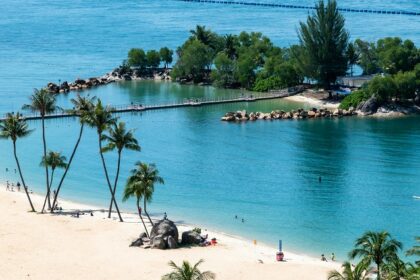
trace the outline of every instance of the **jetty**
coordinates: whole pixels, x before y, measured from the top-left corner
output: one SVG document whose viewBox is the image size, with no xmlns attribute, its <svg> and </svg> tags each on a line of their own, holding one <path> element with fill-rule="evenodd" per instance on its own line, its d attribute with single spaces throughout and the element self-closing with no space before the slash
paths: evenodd
<svg viewBox="0 0 420 280">
<path fill-rule="evenodd" d="M 206 3 L 212 4 L 235 5 L 252 6 L 269 7 L 282 8 L 295 9 L 299 9 L 312 10 L 317 9 L 313 6 L 296 5 L 288 4 L 272 3 L 256 2 L 234 1 L 212 0 L 176 0 L 183 2 Z M 393 15 L 403 15 L 416 16 L 420 16 L 420 11 L 393 10 L 366 9 L 350 8 L 339 7 L 338 10 L 343 12 L 364 13 L 382 14 Z"/>
<path fill-rule="evenodd" d="M 149 104 L 133 103 L 126 105 L 107 105 L 113 109 L 111 109 L 113 113 L 130 113 L 178 108 L 187 107 L 193 107 L 214 105 L 241 102 L 252 102 L 266 100 L 283 98 L 289 96 L 295 95 L 301 92 L 305 89 L 303 86 L 298 86 L 280 90 L 265 92 L 267 93 L 260 93 L 248 92 L 236 95 L 237 96 L 229 96 L 210 98 L 187 98 L 177 102 L 156 104 Z M 54 119 L 76 117 L 78 115 L 74 113 L 69 109 L 63 109 L 46 115 L 44 119 Z M 35 112 L 31 114 L 22 114 L 22 117 L 27 120 L 40 120 L 41 116 Z M 7 118 L 5 114 L 0 120 L 1 122 Z"/>
</svg>

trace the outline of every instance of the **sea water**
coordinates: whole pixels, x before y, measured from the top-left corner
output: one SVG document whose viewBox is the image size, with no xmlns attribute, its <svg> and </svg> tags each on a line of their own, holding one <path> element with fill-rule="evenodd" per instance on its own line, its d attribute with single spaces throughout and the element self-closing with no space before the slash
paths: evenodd
<svg viewBox="0 0 420 280">
<path fill-rule="evenodd" d="M 316 255 L 335 251 L 342 260 L 352 246 L 354 239 L 367 230 L 388 230 L 408 247 L 412 245 L 414 236 L 419 234 L 420 202 L 412 197 L 420 194 L 420 165 L 419 154 L 420 135 L 419 118 L 385 119 L 348 118 L 329 120 L 287 121 L 262 121 L 235 124 L 219 122 L 224 112 L 241 109 L 267 111 L 275 109 L 287 110 L 301 106 L 297 103 L 278 100 L 168 110 L 119 115 L 129 128 L 134 128 L 142 149 L 141 153 L 124 151 L 118 196 L 119 200 L 125 180 L 136 161 L 155 162 L 166 185 L 158 185 L 149 211 L 158 218 L 165 210 L 171 218 L 261 241 L 274 246 L 282 238 L 284 249 Z M 221 33 L 238 33 L 242 31 L 261 31 L 282 47 L 297 43 L 296 30 L 300 21 L 305 20 L 309 11 L 301 10 L 186 3 L 176 1 L 14 1 L 4 0 L 0 17 L 0 112 L 18 111 L 27 102 L 33 88 L 38 88 L 48 83 L 100 75 L 119 65 L 130 47 L 157 48 L 164 46 L 174 48 L 182 43 L 197 23 Z M 147 104 L 178 101 L 188 98 L 214 97 L 243 94 L 239 91 L 179 85 L 174 83 L 124 82 L 94 89 L 88 92 L 103 99 L 106 104 L 128 104 L 132 102 Z M 98 154 L 97 137 L 94 130 L 87 129 L 62 190 L 63 198 L 107 207 L 109 196 Z M 387 36 L 398 36 L 412 40 L 420 46 L 420 17 L 411 16 L 344 13 L 351 37 L 372 40 Z M 42 153 L 40 121 L 30 121 L 30 127 L 36 130 L 30 136 L 18 142 L 18 151 L 28 185 L 36 192 L 44 191 L 43 171 L 39 164 Z M 79 125 L 75 118 L 46 121 L 48 147 L 69 156 L 77 137 Z M 339 1 L 339 6 L 355 8 L 418 10 L 420 1 Z M 18 181 L 10 142 L 0 141 L 0 180 Z M 116 155 L 110 152 L 106 157 L 111 176 L 115 175 Z M 58 104 L 68 109 L 74 93 L 58 97 Z M 134 210 L 134 201 L 120 205 L 127 210 Z M 313 5 L 312 1 L 299 1 L 302 5 Z M 57 172 L 56 183 L 61 173 Z M 287 1 L 295 5 L 298 1 Z"/>
</svg>

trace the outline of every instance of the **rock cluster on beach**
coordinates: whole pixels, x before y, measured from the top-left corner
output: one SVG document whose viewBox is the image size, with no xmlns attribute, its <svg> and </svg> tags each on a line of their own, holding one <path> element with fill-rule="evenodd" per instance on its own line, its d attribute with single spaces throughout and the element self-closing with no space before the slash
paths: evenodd
<svg viewBox="0 0 420 280">
<path fill-rule="evenodd" d="M 146 71 L 146 72 L 134 69 L 126 69 L 119 67 L 108 73 L 102 76 L 98 77 L 94 77 L 86 79 L 82 79 L 78 78 L 74 82 L 68 83 L 70 82 L 65 81 L 60 84 L 56 84 L 51 82 L 47 84 L 46 89 L 51 93 L 57 94 L 58 93 L 66 93 L 70 91 L 74 91 L 87 89 L 119 81 L 141 80 L 145 79 L 162 80 L 171 80 L 170 73 L 171 69 L 159 68 L 153 70 Z"/>
<path fill-rule="evenodd" d="M 234 112 L 229 112 L 224 115 L 220 120 L 229 122 L 236 121 L 247 121 L 264 120 L 297 119 L 324 118 L 329 118 L 349 116 L 357 115 L 356 111 L 352 108 L 348 109 L 350 110 L 334 109 L 335 110 L 313 108 L 309 110 L 300 109 L 287 112 L 279 110 L 273 111 L 269 113 L 257 112 L 252 112 L 248 114 L 246 110 Z"/>
<path fill-rule="evenodd" d="M 154 225 L 150 233 L 150 239 L 146 233 L 141 233 L 139 237 L 130 244 L 131 247 L 141 247 L 146 249 L 150 248 L 155 249 L 175 249 L 181 245 L 187 246 L 190 245 L 198 245 L 202 243 L 203 239 L 200 234 L 194 231 L 186 231 L 182 233 L 182 238 L 180 244 L 179 239 L 178 230 L 174 222 L 166 219 L 158 221 Z"/>
</svg>

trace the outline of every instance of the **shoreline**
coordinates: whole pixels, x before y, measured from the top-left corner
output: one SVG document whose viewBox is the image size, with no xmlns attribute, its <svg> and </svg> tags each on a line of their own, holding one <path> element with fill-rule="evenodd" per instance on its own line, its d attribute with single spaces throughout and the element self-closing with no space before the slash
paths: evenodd
<svg viewBox="0 0 420 280">
<path fill-rule="evenodd" d="M 237 265 L 240 271 L 249 270 L 249 266 L 253 267 L 251 274 L 259 270 L 258 274 L 267 273 L 267 278 L 289 271 L 295 271 L 283 279 L 296 279 L 295 268 L 299 266 L 299 271 L 310 277 L 304 279 L 325 279 L 328 271 L 340 268 L 341 262 L 324 262 L 309 256 L 285 251 L 285 262 L 277 263 L 275 258 L 276 249 L 259 242 L 255 246 L 251 241 L 241 237 L 211 230 L 203 230 L 203 233 L 208 234 L 210 238 L 216 237 L 219 242 L 217 246 L 182 248 L 171 250 L 145 249 L 129 248 L 129 251 L 138 252 L 140 257 L 146 257 L 150 255 L 161 255 L 158 259 L 162 261 L 163 256 L 174 255 L 174 262 L 177 256 L 187 260 L 201 258 L 211 251 L 218 251 Z M 13 226 L 13 220 L 19 216 L 25 223 L 38 219 L 31 216 L 39 217 L 43 219 L 48 228 L 53 227 L 52 231 L 59 230 L 62 224 L 78 226 L 78 221 L 83 221 L 84 226 L 89 226 L 89 231 L 95 237 L 101 238 L 101 228 L 105 227 L 118 232 L 119 242 L 124 241 L 124 252 L 128 247 L 129 243 L 133 240 L 142 232 L 137 214 L 122 212 L 125 222 L 120 224 L 115 216 L 111 219 L 106 218 L 108 212 L 98 207 L 60 199 L 59 204 L 64 209 L 63 213 L 50 214 L 26 213 L 27 203 L 24 192 L 13 192 L 5 191 L 5 186 L 1 185 L 0 198 L 0 208 L 8 208 L 0 210 L 1 215 L 8 211 L 13 214 L 2 218 L 8 220 L 6 224 Z M 205 263 L 204 267 L 213 271 L 218 275 L 217 279 L 231 279 L 223 275 L 229 275 L 230 271 L 218 267 L 223 260 L 217 252 L 215 258 L 211 256 L 204 257 Z M 79 219 L 69 217 L 69 210 L 94 211 L 94 216 L 86 215 L 80 215 Z M 7 252 L 10 245 L 6 237 L 0 243 L 0 256 Z M 39 206 L 43 200 L 42 196 L 33 193 L 31 197 L 38 210 Z M 190 230 L 195 226 L 188 224 L 177 224 L 181 236 L 182 231 Z M 160 276 L 168 271 L 168 265 L 160 268 Z M 72 239 L 74 233 L 66 231 L 59 236 L 67 235 Z M 6 204 L 12 204 L 20 207 L 6 207 Z M 244 274 L 242 279 L 253 279 Z M 166 264 L 171 259 L 167 259 L 162 263 Z M 215 263 L 215 269 L 209 263 Z M 16 274 L 12 279 L 19 279 Z M 68 274 L 69 279 L 75 277 Z M 68 250 L 62 248 L 63 253 Z M 121 248 L 113 248 L 118 251 Z M 0 235 L 7 236 L 4 233 Z M 23 241 L 19 239 L 18 243 Z M 42 246 L 46 244 L 37 244 Z M 14 254 L 17 252 L 9 252 Z"/>
</svg>

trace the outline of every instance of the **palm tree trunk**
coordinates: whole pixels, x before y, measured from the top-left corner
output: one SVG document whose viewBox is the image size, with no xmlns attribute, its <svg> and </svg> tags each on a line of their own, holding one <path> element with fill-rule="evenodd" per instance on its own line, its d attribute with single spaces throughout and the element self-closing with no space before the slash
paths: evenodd
<svg viewBox="0 0 420 280">
<path fill-rule="evenodd" d="M 104 157 L 102 151 L 102 146 L 101 135 L 102 134 L 98 133 L 99 143 L 99 151 L 106 178 L 110 193 L 111 193 L 111 201 L 113 201 L 115 205 L 118 216 L 119 216 L 120 222 L 123 222 L 117 203 L 115 199 L 115 195 L 112 189 L 112 187 L 109 179 L 108 172 L 106 166 Z"/>
<path fill-rule="evenodd" d="M 139 216 L 142 222 L 145 229 L 145 231 L 148 237 L 150 238 L 150 236 L 148 232 L 147 228 L 141 215 L 140 208 L 140 202 L 138 197 L 137 200 L 137 207 Z"/>
<path fill-rule="evenodd" d="M 24 189 L 29 202 L 31 207 L 31 211 L 34 212 L 35 212 L 35 210 L 29 194 L 25 183 L 21 169 L 17 155 L 16 150 L 16 143 L 17 142 L 13 141 L 13 147 L 15 160 L 17 165 L 20 176 L 22 183 Z"/>
<path fill-rule="evenodd" d="M 146 214 L 148 218 L 150 223 L 152 226 L 153 228 L 154 224 L 151 219 L 147 211 L 146 206 L 147 203 L 145 197 L 144 199 L 144 211 Z"/>
<path fill-rule="evenodd" d="M 44 114 L 41 115 L 42 119 L 42 134 L 43 142 L 44 158 L 46 158 L 47 151 L 46 150 L 46 146 L 45 127 L 45 121 Z M 49 182 L 49 174 L 48 167 L 46 164 L 45 168 L 46 178 L 46 182 L 48 202 L 48 207 L 51 208 L 51 202 L 49 198 L 50 191 Z M 43 207 L 41 213 L 43 213 L 45 207 Z"/>
<path fill-rule="evenodd" d="M 78 139 L 76 143 L 67 165 L 61 179 L 57 188 L 56 194 L 53 201 L 51 209 L 51 213 L 53 212 L 56 205 L 58 195 L 61 188 L 63 182 L 69 169 L 73 159 L 75 155 L 82 137 L 84 126 L 83 122 L 81 125 L 81 126 Z"/>
<path fill-rule="evenodd" d="M 121 151 L 118 151 L 118 159 L 117 168 L 116 177 L 115 179 L 113 191 L 113 192 L 115 196 L 118 181 L 120 169 L 121 153 Z M 111 214 L 112 210 L 113 201 L 111 200 L 109 208 L 108 218 L 111 218 Z"/>
<path fill-rule="evenodd" d="M 48 192 L 44 200 L 43 207 L 42 209 L 44 209 L 46 204 L 47 198 L 49 201 L 50 197 L 50 192 Z M 54 173 L 55 169 L 52 168 L 51 178 L 49 186 L 51 187 L 49 188 L 51 188 L 53 180 Z M 47 210 L 51 210 L 51 206 L 50 208 Z"/>
<path fill-rule="evenodd" d="M 380 265 L 378 262 L 377 267 L 377 280 L 381 280 L 380 269 Z"/>
</svg>

